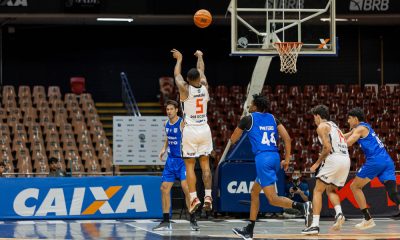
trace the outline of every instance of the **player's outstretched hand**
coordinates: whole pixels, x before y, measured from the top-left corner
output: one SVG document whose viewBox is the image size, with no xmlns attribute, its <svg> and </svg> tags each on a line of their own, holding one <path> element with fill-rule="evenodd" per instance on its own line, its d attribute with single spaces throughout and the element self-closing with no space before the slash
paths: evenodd
<svg viewBox="0 0 400 240">
<path fill-rule="evenodd" d="M 193 54 L 197 57 L 202 57 L 203 55 L 202 51 L 198 50 Z"/>
<path fill-rule="evenodd" d="M 283 171 L 287 171 L 289 167 L 289 162 L 288 162 L 284 160 L 282 161 L 281 162 L 281 168 L 285 170 Z"/>
<path fill-rule="evenodd" d="M 178 60 L 182 60 L 182 54 L 176 49 L 172 49 L 171 51 L 173 54 L 173 58 L 177 59 Z"/>
</svg>

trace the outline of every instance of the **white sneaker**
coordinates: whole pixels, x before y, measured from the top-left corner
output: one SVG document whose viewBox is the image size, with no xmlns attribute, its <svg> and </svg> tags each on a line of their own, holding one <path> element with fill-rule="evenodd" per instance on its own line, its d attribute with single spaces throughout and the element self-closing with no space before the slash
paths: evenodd
<svg viewBox="0 0 400 240">
<path fill-rule="evenodd" d="M 212 201 L 213 201 L 211 196 L 205 196 L 204 199 L 204 203 L 203 207 L 205 210 L 206 211 L 211 211 L 212 209 Z"/>
<path fill-rule="evenodd" d="M 371 218 L 371 219 L 367 221 L 368 220 L 363 219 L 361 223 L 355 225 L 355 228 L 360 230 L 364 230 L 375 227 L 377 225 L 373 222 L 375 221 Z"/>
<path fill-rule="evenodd" d="M 343 214 L 341 213 L 340 213 L 335 217 L 335 221 L 332 227 L 333 230 L 337 231 L 341 230 L 341 228 L 345 221 L 345 218 Z"/>
<path fill-rule="evenodd" d="M 194 213 L 201 204 L 200 200 L 197 197 L 191 201 L 189 211 L 190 214 Z"/>
</svg>

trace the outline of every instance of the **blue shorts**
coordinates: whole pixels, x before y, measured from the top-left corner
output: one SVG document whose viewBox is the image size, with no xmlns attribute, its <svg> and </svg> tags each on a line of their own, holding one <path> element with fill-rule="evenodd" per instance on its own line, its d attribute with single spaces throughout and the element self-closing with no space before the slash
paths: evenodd
<svg viewBox="0 0 400 240">
<path fill-rule="evenodd" d="M 374 158 L 367 159 L 365 163 L 359 170 L 356 175 L 360 178 L 368 178 L 371 180 L 377 177 L 379 178 L 380 182 L 384 183 L 382 182 L 389 180 L 396 180 L 395 172 L 395 168 L 393 160 L 387 155 L 381 155 Z"/>
<path fill-rule="evenodd" d="M 279 171 L 280 167 L 280 156 L 278 152 L 261 152 L 256 155 L 255 160 L 257 176 L 256 181 L 260 184 L 262 188 L 275 184 L 278 178 L 277 177 L 277 172 Z"/>
<path fill-rule="evenodd" d="M 176 180 L 174 179 L 179 179 L 181 181 L 186 180 L 186 171 L 185 164 L 182 158 L 176 158 L 168 157 L 162 174 L 162 182 L 173 182 Z"/>
</svg>

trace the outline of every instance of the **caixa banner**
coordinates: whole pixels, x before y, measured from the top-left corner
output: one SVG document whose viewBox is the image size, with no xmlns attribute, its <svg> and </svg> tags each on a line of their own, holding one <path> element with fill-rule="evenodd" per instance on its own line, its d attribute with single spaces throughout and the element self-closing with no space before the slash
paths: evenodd
<svg viewBox="0 0 400 240">
<path fill-rule="evenodd" d="M 76 178 L 0 178 L 0 206 L 0 219 L 71 219 L 140 218 L 161 218 L 162 214 L 161 203 L 161 197 L 159 189 L 161 178 L 152 176 L 129 176 L 125 177 L 98 177 Z"/>
<path fill-rule="evenodd" d="M 251 191 L 256 175 L 255 162 L 241 162 L 225 162 L 219 165 L 218 172 L 218 191 L 219 195 L 218 198 L 217 211 L 222 212 L 249 212 L 250 208 Z M 269 204 L 263 192 L 260 192 L 260 212 L 267 212 L 271 213 L 276 212 L 282 212 L 282 208 L 276 207 Z M 276 187 L 279 196 L 285 195 L 285 175 L 282 169 L 277 175 L 278 179 Z"/>
</svg>

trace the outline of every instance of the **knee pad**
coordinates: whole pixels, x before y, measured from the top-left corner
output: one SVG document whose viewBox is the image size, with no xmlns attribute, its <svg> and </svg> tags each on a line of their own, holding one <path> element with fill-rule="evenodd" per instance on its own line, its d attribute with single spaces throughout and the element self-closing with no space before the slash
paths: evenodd
<svg viewBox="0 0 400 240">
<path fill-rule="evenodd" d="M 400 196 L 398 192 L 397 191 L 396 181 L 392 180 L 389 180 L 384 183 L 386 190 L 388 193 L 389 198 L 397 205 L 400 205 Z"/>
</svg>

